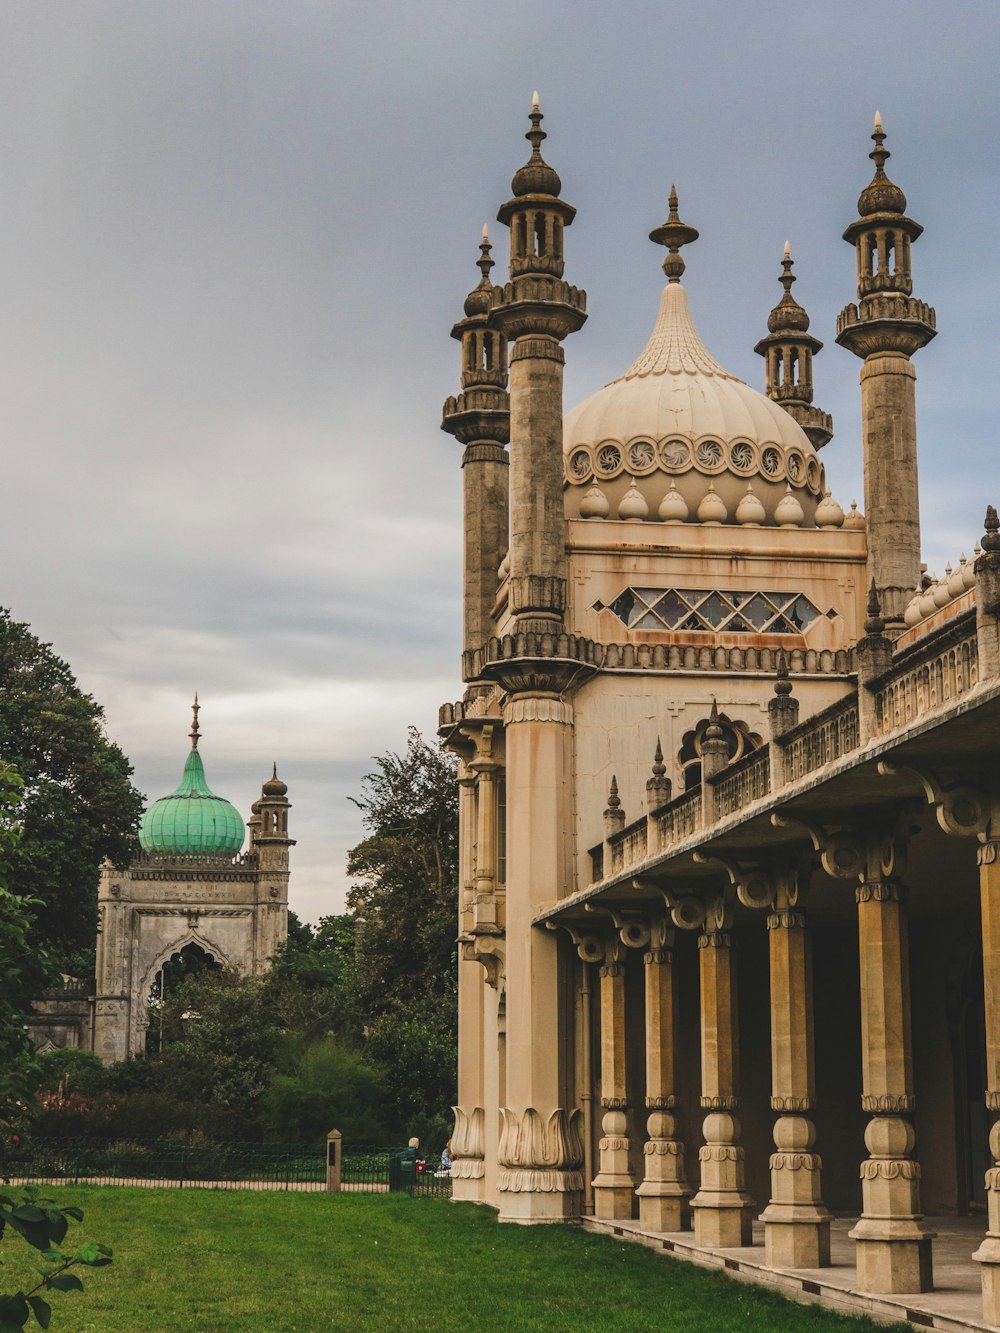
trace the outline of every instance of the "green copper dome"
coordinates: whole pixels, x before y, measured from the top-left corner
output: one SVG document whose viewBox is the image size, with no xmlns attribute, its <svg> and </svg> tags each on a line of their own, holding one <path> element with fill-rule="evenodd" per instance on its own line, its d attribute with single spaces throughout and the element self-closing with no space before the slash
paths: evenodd
<svg viewBox="0 0 1000 1333">
<path fill-rule="evenodd" d="M 244 825 L 240 814 L 230 802 L 214 794 L 207 785 L 201 757 L 197 749 L 197 714 L 192 749 L 186 761 L 181 782 L 173 793 L 154 802 L 143 814 L 138 837 L 144 851 L 157 855 L 189 857 L 208 856 L 234 856 L 241 850 L 244 838 Z"/>
</svg>

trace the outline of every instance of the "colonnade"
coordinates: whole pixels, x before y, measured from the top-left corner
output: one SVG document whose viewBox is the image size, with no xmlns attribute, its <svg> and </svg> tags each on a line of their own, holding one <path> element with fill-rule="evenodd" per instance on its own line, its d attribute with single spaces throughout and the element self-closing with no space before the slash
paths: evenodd
<svg viewBox="0 0 1000 1333">
<path fill-rule="evenodd" d="M 599 968 L 602 1129 L 593 1206 L 598 1219 L 632 1218 L 636 1196 L 641 1226 L 663 1232 L 680 1230 L 690 1216 L 697 1244 L 723 1249 L 749 1245 L 756 1205 L 745 1189 L 745 1152 L 741 1144 L 737 978 L 738 950 L 732 915 L 742 907 L 762 911 L 767 932 L 770 991 L 771 1109 L 775 1114 L 769 1200 L 761 1212 L 766 1261 L 772 1267 L 812 1269 L 830 1264 L 830 1213 L 823 1203 L 821 1157 L 814 1124 L 816 1055 L 813 1014 L 812 933 L 798 864 L 744 867 L 718 859 L 729 880 L 711 896 L 679 895 L 664 887 L 662 915 L 603 908 L 611 918 L 580 953 Z M 929 1291 L 933 1285 L 933 1232 L 921 1216 L 919 1163 L 915 1160 L 914 1087 L 904 840 L 892 834 L 847 830 L 825 840 L 818 829 L 808 829 L 827 875 L 853 883 L 860 959 L 862 1109 L 869 1118 L 865 1132 L 867 1155 L 859 1164 L 862 1211 L 853 1229 L 859 1290 L 875 1294 Z M 949 829 L 947 801 L 938 809 L 938 821 L 948 832 L 978 832 L 985 993 L 986 1101 L 990 1112 L 1000 1111 L 1000 836 L 996 817 Z M 685 930 L 697 933 L 702 1132 L 697 1183 L 688 1172 L 675 1118 L 679 1103 L 677 934 Z M 646 1131 L 641 1179 L 629 1165 L 639 1109 L 628 1105 L 626 1071 L 637 1054 L 628 1047 L 624 955 L 629 947 L 643 950 Z M 1000 1327 L 1000 1120 L 989 1135 L 994 1164 L 986 1174 L 990 1229 L 974 1258 L 981 1264 L 984 1320 Z M 638 885 L 647 904 L 655 885 Z"/>
</svg>

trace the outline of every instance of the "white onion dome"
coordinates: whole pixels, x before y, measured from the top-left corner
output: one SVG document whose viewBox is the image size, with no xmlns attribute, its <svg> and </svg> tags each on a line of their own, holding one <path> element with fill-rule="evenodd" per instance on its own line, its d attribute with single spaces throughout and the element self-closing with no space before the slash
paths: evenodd
<svg viewBox="0 0 1000 1333">
<path fill-rule="evenodd" d="M 746 492 L 737 507 L 735 515 L 736 521 L 744 526 L 760 526 L 766 520 L 766 512 L 763 505 L 753 489 L 752 483 L 748 482 L 746 488 Z"/>
<path fill-rule="evenodd" d="M 676 482 L 672 479 L 669 488 L 660 503 L 658 513 L 660 520 L 669 524 L 677 524 L 688 519 L 690 512 L 688 505 L 676 487 Z"/>
<path fill-rule="evenodd" d="M 728 518 L 728 510 L 725 503 L 715 490 L 714 482 L 710 481 L 706 493 L 698 507 L 697 514 L 699 522 L 711 525 L 723 524 Z"/>
<path fill-rule="evenodd" d="M 839 503 L 833 499 L 829 490 L 827 490 L 815 513 L 815 521 L 818 527 L 842 527 L 846 519 L 843 509 Z"/>
<path fill-rule="evenodd" d="M 786 484 L 786 491 L 784 496 L 776 507 L 774 513 L 774 518 L 780 527 L 800 527 L 804 520 L 804 511 L 796 496 L 792 493 L 790 485 Z"/>
<path fill-rule="evenodd" d="M 775 511 L 791 485 L 802 511 L 801 524 L 814 527 L 816 509 L 824 493 L 824 471 L 815 450 L 800 426 L 783 408 L 724 369 L 709 353 L 693 324 L 685 288 L 674 279 L 663 290 L 658 317 L 644 351 L 624 373 L 573 409 L 565 418 L 566 517 L 578 518 L 587 488 L 597 479 L 614 510 L 627 491 L 638 489 L 654 513 L 662 496 L 665 473 L 690 512 L 697 512 L 711 485 L 722 508 L 734 516 L 751 478 L 768 521 L 775 522 Z"/>
<path fill-rule="evenodd" d="M 579 513 L 582 518 L 606 518 L 610 511 L 610 503 L 595 480 L 584 495 L 580 505 Z"/>
<path fill-rule="evenodd" d="M 850 511 L 846 516 L 842 525 L 844 529 L 851 530 L 863 530 L 865 527 L 865 522 L 864 515 L 858 511 L 857 505 L 857 501 L 852 501 Z"/>
<path fill-rule="evenodd" d="M 618 517 L 624 520 L 641 520 L 649 514 L 649 505 L 641 493 L 633 482 L 620 501 L 618 507 Z"/>
</svg>

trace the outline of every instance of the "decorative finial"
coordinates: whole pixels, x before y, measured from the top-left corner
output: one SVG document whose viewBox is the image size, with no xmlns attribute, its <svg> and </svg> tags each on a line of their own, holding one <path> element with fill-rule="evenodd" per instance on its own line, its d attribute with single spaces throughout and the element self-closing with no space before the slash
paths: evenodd
<svg viewBox="0 0 1000 1333">
<path fill-rule="evenodd" d="M 982 551 L 993 552 L 1000 550 L 1000 519 L 994 506 L 988 505 L 984 524 L 985 534 L 981 542 Z"/>
<path fill-rule="evenodd" d="M 487 226 L 484 224 L 480 250 L 480 258 L 476 261 L 482 275 L 482 285 L 490 286 L 489 273 L 495 262 L 491 257 L 491 245 Z"/>
<path fill-rule="evenodd" d="M 532 95 L 532 107 L 533 111 L 539 111 L 539 94 L 537 90 L 535 90 Z"/>
<path fill-rule="evenodd" d="M 793 263 L 789 243 L 786 239 L 783 252 L 782 271 L 779 280 L 783 288 L 783 295 L 780 301 L 771 311 L 768 320 L 768 328 L 771 333 L 790 330 L 804 332 L 808 330 L 810 321 L 808 315 L 795 299 L 791 290 L 797 279 L 793 271 Z"/>
<path fill-rule="evenodd" d="M 870 586 L 867 604 L 867 617 L 864 623 L 865 633 L 871 635 L 881 635 L 885 627 L 885 622 L 881 614 L 879 593 L 874 576 Z"/>
<path fill-rule="evenodd" d="M 790 242 L 786 239 L 784 244 L 783 257 L 784 261 L 791 261 L 790 246 Z"/>
<path fill-rule="evenodd" d="M 193 716 L 192 729 L 189 734 L 192 744 L 192 749 L 197 749 L 200 735 L 200 731 L 198 717 L 200 709 L 197 692 L 195 692 L 192 708 Z"/>
<path fill-rule="evenodd" d="M 529 118 L 531 122 L 531 129 L 526 132 L 525 136 L 532 146 L 532 162 L 541 161 L 540 145 L 547 136 L 546 132 L 541 129 L 541 121 L 545 118 L 541 112 L 537 90 L 533 93 L 532 108 Z"/>
<path fill-rule="evenodd" d="M 789 678 L 789 671 L 788 660 L 784 648 L 779 648 L 773 689 L 776 696 L 783 697 L 791 696 L 792 691 L 792 685 Z"/>
<path fill-rule="evenodd" d="M 532 152 L 529 161 L 515 173 L 512 182 L 513 193 L 517 198 L 530 194 L 543 194 L 558 197 L 561 189 L 561 181 L 557 172 L 545 162 L 541 155 L 541 144 L 548 134 L 540 127 L 543 117 L 536 92 L 533 96 L 530 116 L 531 128 L 524 134 L 532 146 Z"/>
<path fill-rule="evenodd" d="M 874 115 L 874 129 L 876 133 L 882 132 L 883 126 L 880 111 L 876 108 Z"/>
<path fill-rule="evenodd" d="M 616 775 L 612 775 L 608 799 L 608 809 L 613 811 L 618 810 L 621 806 Z"/>
<path fill-rule="evenodd" d="M 875 146 L 869 155 L 876 168 L 875 174 L 871 182 L 861 194 L 858 203 L 859 216 L 864 217 L 880 212 L 905 213 L 906 197 L 902 190 L 886 176 L 885 164 L 891 154 L 884 144 L 886 137 L 880 113 L 876 111 L 872 136 Z"/>
<path fill-rule="evenodd" d="M 658 736 L 654 757 L 654 761 L 652 771 L 655 777 L 660 778 L 665 774 L 666 768 L 664 763 L 661 742 Z"/>
<path fill-rule="evenodd" d="M 649 239 L 668 248 L 668 255 L 662 264 L 669 283 L 678 283 L 685 269 L 685 263 L 679 254 L 679 248 L 698 239 L 699 234 L 697 230 L 683 223 L 679 217 L 676 187 L 672 184 L 668 200 L 668 216 L 666 222 L 649 233 Z"/>
<path fill-rule="evenodd" d="M 482 242 L 486 244 L 490 244 L 490 238 L 488 224 L 484 223 L 482 230 Z"/>
</svg>

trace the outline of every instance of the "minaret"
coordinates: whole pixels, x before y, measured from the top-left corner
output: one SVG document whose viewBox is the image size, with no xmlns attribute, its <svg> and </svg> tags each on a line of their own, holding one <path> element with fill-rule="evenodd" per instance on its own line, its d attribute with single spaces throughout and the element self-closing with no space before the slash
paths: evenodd
<svg viewBox="0 0 1000 1333">
<path fill-rule="evenodd" d="M 823 343 L 808 333 L 810 321 L 808 314 L 792 295 L 791 288 L 796 280 L 789 244 L 786 240 L 782 264 L 783 271 L 779 280 L 784 288 L 783 296 L 768 317 L 768 335 L 757 343 L 754 350 L 766 359 L 766 390 L 767 397 L 777 402 L 796 420 L 817 451 L 833 437 L 832 417 L 813 405 L 813 357 L 822 349 Z"/>
<path fill-rule="evenodd" d="M 861 382 L 869 579 L 874 579 L 887 628 L 901 627 L 906 605 L 920 580 L 920 546 L 916 443 L 915 376 L 910 357 L 936 335 L 935 310 L 912 297 L 911 243 L 919 237 L 923 227 L 905 215 L 906 201 L 903 191 L 887 178 L 884 167 L 889 156 L 880 115 L 876 112 L 871 157 L 876 167 L 874 178 L 858 199 L 859 220 L 848 226 L 843 238 L 855 246 L 857 255 L 858 304 L 847 305 L 837 320 L 837 342 L 864 360 Z"/>
<path fill-rule="evenodd" d="M 258 902 L 253 955 L 253 971 L 256 976 L 266 972 L 279 944 L 287 937 L 287 911 L 289 876 L 289 849 L 296 844 L 288 835 L 288 812 L 291 807 L 287 797 L 287 785 L 277 776 L 275 763 L 271 776 L 262 785 L 260 799 L 253 805 L 253 816 L 249 823 L 252 841 L 249 850 L 257 854 L 257 898 Z"/>
<path fill-rule="evenodd" d="M 512 178 L 513 197 L 500 208 L 497 218 L 510 228 L 510 282 L 492 292 L 491 326 L 516 342 L 510 360 L 511 528 L 510 567 L 510 607 L 516 616 L 518 631 L 560 633 L 566 601 L 565 527 L 563 492 L 563 414 L 562 391 L 564 355 L 559 343 L 586 321 L 586 295 L 564 282 L 563 229 L 571 224 L 576 210 L 559 198 L 561 182 L 557 172 L 542 160 L 540 148 L 545 136 L 536 92 L 530 116 L 531 128 L 525 136 L 533 147 L 530 159 Z"/>
<path fill-rule="evenodd" d="M 492 631 L 491 612 L 498 588 L 498 570 L 509 543 L 509 461 L 505 447 L 510 435 L 506 336 L 487 324 L 493 287 L 489 274 L 493 265 L 488 229 L 484 225 L 478 263 L 482 279 L 465 300 L 465 316 L 450 332 L 462 345 L 461 392 L 444 403 L 442 428 L 465 445 L 462 461 L 464 489 L 464 647 L 466 655 L 484 646 Z"/>
</svg>

